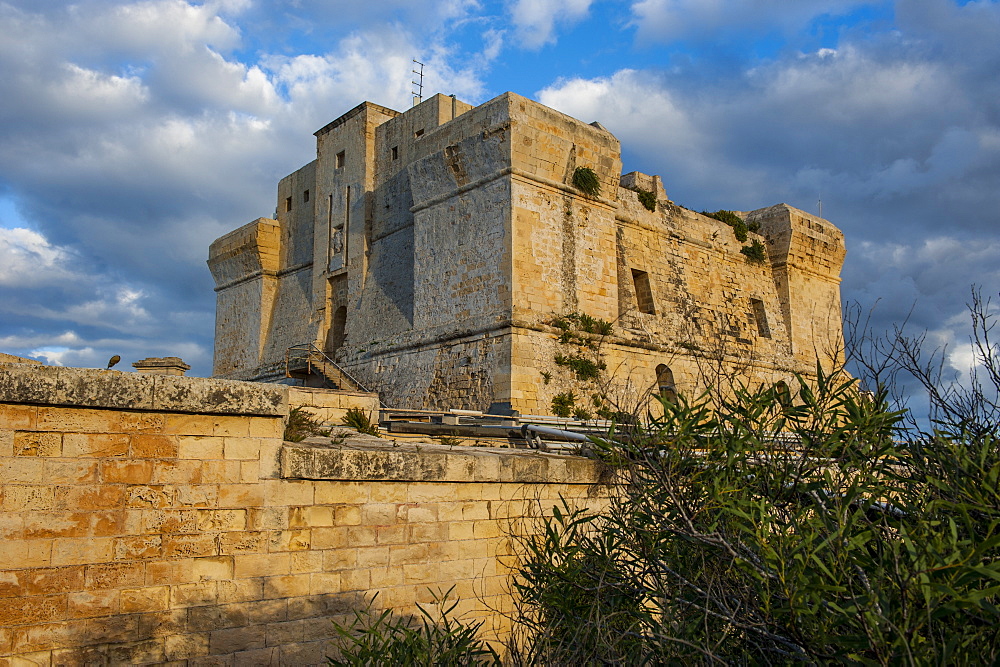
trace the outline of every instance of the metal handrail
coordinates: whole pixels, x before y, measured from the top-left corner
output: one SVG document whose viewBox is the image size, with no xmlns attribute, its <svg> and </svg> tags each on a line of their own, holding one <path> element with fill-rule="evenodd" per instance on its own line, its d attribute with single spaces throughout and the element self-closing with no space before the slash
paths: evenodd
<svg viewBox="0 0 1000 667">
<path fill-rule="evenodd" d="M 336 369 L 345 377 L 353 383 L 363 392 L 368 393 L 373 393 L 347 371 L 328 356 L 317 346 L 313 343 L 303 343 L 290 346 L 286 351 L 286 357 L 285 361 L 286 371 L 286 377 L 291 377 L 290 370 L 290 365 L 293 351 L 300 352 L 306 352 L 305 360 L 307 365 L 307 370 L 310 374 L 316 362 L 328 364 Z"/>
</svg>

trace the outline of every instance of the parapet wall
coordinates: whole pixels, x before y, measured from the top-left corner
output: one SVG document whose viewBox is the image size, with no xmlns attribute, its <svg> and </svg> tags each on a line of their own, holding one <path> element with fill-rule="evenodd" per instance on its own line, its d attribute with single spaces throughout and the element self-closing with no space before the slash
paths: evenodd
<svg viewBox="0 0 1000 667">
<path fill-rule="evenodd" d="M 506 631 L 507 571 L 514 551 L 510 535 L 531 528 L 531 517 L 564 499 L 596 506 L 604 502 L 599 467 L 589 460 L 523 451 L 449 448 L 438 445 L 402 445 L 357 434 L 335 447 L 328 439 L 292 445 L 281 440 L 289 388 L 230 381 L 19 365 L 0 365 L 0 664 L 58 665 L 128 663 L 214 664 L 320 664 L 328 653 L 333 619 L 345 620 L 377 592 L 377 604 L 405 615 L 452 585 L 465 613 L 485 619 L 494 638 Z"/>
</svg>

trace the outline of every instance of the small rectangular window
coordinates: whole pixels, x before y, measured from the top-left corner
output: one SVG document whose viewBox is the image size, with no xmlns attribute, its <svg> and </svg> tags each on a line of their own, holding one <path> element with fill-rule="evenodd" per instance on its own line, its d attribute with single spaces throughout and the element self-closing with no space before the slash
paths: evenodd
<svg viewBox="0 0 1000 667">
<path fill-rule="evenodd" d="M 391 150 L 391 156 L 392 160 L 397 160 L 398 158 L 398 146 L 394 146 Z"/>
<path fill-rule="evenodd" d="M 308 203 L 310 199 L 310 191 L 306 189 L 303 193 L 303 202 Z"/>
<path fill-rule="evenodd" d="M 285 200 L 285 211 L 288 212 L 292 210 L 292 197 L 287 197 Z"/>
<path fill-rule="evenodd" d="M 753 318 L 755 319 L 758 331 L 760 337 L 771 338 L 771 334 L 768 323 L 763 300 L 750 298 Z"/>
<path fill-rule="evenodd" d="M 336 154 L 336 168 L 343 168 L 345 165 L 345 151 L 341 151 Z"/>
<path fill-rule="evenodd" d="M 632 269 L 632 274 L 636 295 L 637 302 L 639 311 L 648 314 L 655 314 L 655 309 L 648 274 L 642 270 Z"/>
<path fill-rule="evenodd" d="M 418 129 L 420 130 L 415 131 L 414 136 L 416 138 L 420 138 L 424 133 L 424 129 Z"/>
</svg>

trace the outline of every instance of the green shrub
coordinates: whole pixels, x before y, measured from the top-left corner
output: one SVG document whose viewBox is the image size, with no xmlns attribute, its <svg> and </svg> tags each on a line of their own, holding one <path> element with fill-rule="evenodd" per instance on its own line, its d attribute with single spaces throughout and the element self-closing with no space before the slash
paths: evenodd
<svg viewBox="0 0 1000 667">
<path fill-rule="evenodd" d="M 726 224 L 733 228 L 738 224 L 745 224 L 742 218 L 732 211 L 728 210 L 719 210 L 715 212 L 702 211 L 700 214 L 713 218 Z"/>
<path fill-rule="evenodd" d="M 349 427 L 354 429 L 361 433 L 372 435 L 379 435 L 378 426 L 371 421 L 371 416 L 359 408 L 350 408 L 341 419 L 342 423 Z"/>
<path fill-rule="evenodd" d="M 742 243 L 747 241 L 749 231 L 747 225 L 742 218 L 732 211 L 726 210 L 720 210 L 713 213 L 702 211 L 702 215 L 710 217 L 720 221 L 731 227 L 737 240 Z"/>
<path fill-rule="evenodd" d="M 591 412 L 582 406 L 577 406 L 573 411 L 573 417 L 578 420 L 585 421 L 591 420 L 593 416 Z"/>
<path fill-rule="evenodd" d="M 373 597 L 365 609 L 355 612 L 355 616 L 349 624 L 334 623 L 337 636 L 335 640 L 336 655 L 327 658 L 330 665 L 359 667 L 373 665 L 428 666 L 443 665 L 447 666 L 500 665 L 499 655 L 487 643 L 478 637 L 484 622 L 464 623 L 451 617 L 457 604 L 448 600 L 452 588 L 439 599 L 435 595 L 435 603 L 441 607 L 441 617 L 437 620 L 421 606 L 419 622 L 411 617 L 395 617 L 389 609 L 376 614 L 372 609 Z"/>
<path fill-rule="evenodd" d="M 564 417 L 569 417 L 574 409 L 576 396 L 573 391 L 558 394 L 553 397 L 551 404 L 552 411 L 555 416 Z"/>
<path fill-rule="evenodd" d="M 753 264 L 765 264 L 767 260 L 766 248 L 758 239 L 754 239 L 751 244 L 742 248 L 740 252 L 747 258 L 747 262 Z"/>
<path fill-rule="evenodd" d="M 652 212 L 655 212 L 656 208 L 657 200 L 655 192 L 637 187 L 631 189 L 637 193 L 639 202 L 643 207 Z"/>
<path fill-rule="evenodd" d="M 889 409 L 884 389 L 869 397 L 857 390 L 853 379 L 819 370 L 815 383 L 800 379 L 794 395 L 782 386 L 740 391 L 722 406 L 702 400 L 662 401 L 663 417 L 651 417 L 645 429 L 623 431 L 593 443 L 600 456 L 619 471 L 608 509 L 599 515 L 563 503 L 520 541 L 525 556 L 513 584 L 518 597 L 519 642 L 512 647 L 523 664 L 686 664 L 690 663 L 789 664 L 990 664 L 1000 656 L 1000 454 L 1000 433 L 966 421 L 942 424 L 933 433 L 900 432 L 902 412 Z M 795 435 L 798 445 L 775 445 L 773 432 Z"/>
<path fill-rule="evenodd" d="M 572 179 L 573 186 L 590 197 L 598 197 L 601 191 L 601 187 L 599 179 L 595 172 L 590 167 L 577 167 L 574 172 Z"/>
<path fill-rule="evenodd" d="M 300 442 L 308 437 L 315 436 L 329 436 L 330 430 L 322 427 L 313 415 L 301 407 L 296 407 L 291 409 L 289 416 L 284 429 L 283 440 L 291 442 Z"/>
</svg>

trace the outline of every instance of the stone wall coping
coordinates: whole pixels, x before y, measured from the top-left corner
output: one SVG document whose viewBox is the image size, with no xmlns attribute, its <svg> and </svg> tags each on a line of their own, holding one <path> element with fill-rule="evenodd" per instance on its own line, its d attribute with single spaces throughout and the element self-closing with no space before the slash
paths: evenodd
<svg viewBox="0 0 1000 667">
<path fill-rule="evenodd" d="M 26 404 L 208 414 L 247 415 L 284 417 L 288 410 L 288 394 L 286 386 L 217 379 L 130 373 L 112 370 L 26 365 L 0 365 L 0 403 Z"/>
<path fill-rule="evenodd" d="M 341 443 L 335 444 L 328 438 L 309 438 L 299 443 L 284 442 L 281 453 L 281 477 L 287 479 L 362 481 L 456 482 L 543 484 L 610 484 L 613 470 L 601 462 L 584 457 L 519 449 L 444 445 L 437 443 L 398 443 L 373 436 L 354 434 Z"/>
</svg>

